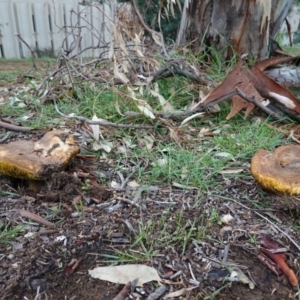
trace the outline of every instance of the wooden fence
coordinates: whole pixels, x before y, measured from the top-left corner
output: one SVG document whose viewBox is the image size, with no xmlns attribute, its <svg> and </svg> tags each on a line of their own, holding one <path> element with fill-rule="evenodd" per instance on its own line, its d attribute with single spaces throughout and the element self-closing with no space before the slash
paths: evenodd
<svg viewBox="0 0 300 300">
<path fill-rule="evenodd" d="M 90 48 L 82 53 L 83 57 L 97 57 L 109 43 L 111 39 L 112 25 L 115 22 L 117 13 L 117 0 L 104 1 L 103 4 L 81 5 L 78 0 L 0 0 L 0 57 L 9 58 L 18 58 L 29 57 L 31 54 L 29 49 L 23 41 L 27 43 L 29 47 L 41 54 L 53 53 L 57 54 L 63 48 L 79 52 L 83 49 Z"/>
<path fill-rule="evenodd" d="M 0 58 L 18 58 L 29 57 L 31 54 L 29 49 L 25 43 L 39 54 L 57 54 L 62 48 L 66 50 L 71 49 L 72 54 L 79 53 L 84 49 L 90 48 L 82 53 L 82 57 L 98 57 L 100 54 L 108 51 L 110 42 L 112 38 L 114 27 L 118 20 L 118 16 L 128 19 L 130 15 L 130 9 L 124 10 L 125 4 L 117 4 L 117 0 L 104 0 L 102 4 L 97 4 L 90 0 L 85 1 L 87 5 L 80 4 L 78 0 L 0 0 Z M 296 31 L 299 27 L 299 6 L 294 6 L 292 11 L 288 18 L 292 26 L 292 33 Z M 286 25 L 283 23 L 281 40 L 282 44 L 288 44 L 289 40 L 286 31 Z M 128 22 L 132 28 L 136 28 L 136 24 Z"/>
<path fill-rule="evenodd" d="M 287 18 L 291 27 L 291 38 L 294 43 L 299 43 L 299 38 L 296 37 L 297 33 L 299 36 L 300 26 L 300 5 L 298 4 L 294 4 L 296 5 L 293 5 L 291 10 Z M 289 36 L 287 27 L 286 22 L 284 22 L 281 28 L 278 39 L 281 45 L 289 45 L 290 43 L 290 38 Z"/>
</svg>

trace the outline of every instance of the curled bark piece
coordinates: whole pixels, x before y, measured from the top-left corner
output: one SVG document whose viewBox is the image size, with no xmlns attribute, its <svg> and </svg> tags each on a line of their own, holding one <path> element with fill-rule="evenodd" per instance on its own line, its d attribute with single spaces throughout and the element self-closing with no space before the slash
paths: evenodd
<svg viewBox="0 0 300 300">
<path fill-rule="evenodd" d="M 282 271 L 288 278 L 291 285 L 295 287 L 298 286 L 298 280 L 293 270 L 286 264 L 285 259 L 285 255 L 281 253 L 273 253 L 270 251 L 264 248 L 261 248 L 261 252 L 268 256 L 269 257 L 276 263 L 279 265 Z"/>
<path fill-rule="evenodd" d="M 114 300 L 125 300 L 127 298 L 131 288 L 131 282 L 128 282 L 122 289 L 117 296 L 112 299 Z"/>
<path fill-rule="evenodd" d="M 54 226 L 55 224 L 35 214 L 26 210 L 22 209 L 21 209 L 17 212 L 19 212 L 21 216 L 32 220 L 40 224 L 47 226 Z"/>
</svg>

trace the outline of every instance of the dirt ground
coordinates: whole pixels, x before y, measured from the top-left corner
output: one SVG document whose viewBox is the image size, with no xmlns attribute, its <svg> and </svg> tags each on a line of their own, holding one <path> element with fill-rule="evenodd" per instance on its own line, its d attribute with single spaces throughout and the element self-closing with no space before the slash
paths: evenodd
<svg viewBox="0 0 300 300">
<path fill-rule="evenodd" d="M 259 212 L 264 216 L 272 214 L 274 219 L 284 220 L 280 227 L 299 244 L 298 234 L 286 225 L 293 221 L 294 216 L 291 210 L 284 211 L 281 199 L 260 190 L 254 181 L 247 182 L 239 181 L 221 181 L 218 189 L 211 195 L 205 195 L 198 191 L 187 191 L 162 187 L 153 187 L 147 192 L 142 192 L 136 206 L 122 201 L 128 191 L 129 186 L 117 191 L 101 185 L 95 174 L 100 170 L 106 173 L 109 180 L 121 181 L 112 165 L 90 156 L 78 155 L 65 172 L 53 175 L 51 180 L 38 191 L 32 191 L 24 183 L 12 181 L 4 175 L 0 177 L 1 190 L 3 195 L 0 200 L 0 221 L 2 225 L 9 223 L 11 227 L 24 224 L 24 229 L 9 243 L 0 245 L 0 275 L 1 299 L 113 299 L 123 286 L 91 278 L 87 271 L 104 264 L 108 255 L 115 255 L 117 251 L 125 251 L 133 241 L 140 225 L 151 221 L 157 227 L 149 236 L 155 242 L 164 224 L 159 222 L 163 215 L 167 230 L 171 235 L 178 227 L 178 221 L 185 228 L 191 231 L 201 233 L 188 241 L 184 252 L 182 246 L 182 241 L 174 241 L 167 246 L 157 246 L 155 256 L 147 257 L 141 262 L 157 269 L 167 288 L 167 293 L 190 288 L 181 299 L 202 299 L 221 288 L 217 296 L 205 299 L 294 299 L 295 293 L 285 277 L 278 278 L 257 258 L 258 248 L 255 242 L 251 244 L 251 239 L 264 234 L 270 235 L 289 249 L 288 262 L 296 272 L 299 268 L 299 252 L 283 234 L 255 213 Z M 246 284 L 239 282 L 226 282 L 224 278 L 230 274 L 219 262 L 226 244 L 230 245 L 226 264 L 233 264 L 243 270 L 252 279 L 256 286 L 253 290 Z M 213 208 L 222 216 L 230 210 L 236 214 L 236 218 L 230 229 L 217 222 L 208 222 Z M 23 209 L 36 214 L 54 223 L 55 227 L 47 227 L 22 217 L 19 212 Z M 144 299 L 156 289 L 158 285 L 148 283 L 139 295 L 136 289 L 131 295 L 131 299 Z M 262 201 L 275 210 L 255 209 L 255 205 Z M 73 273 L 68 266 L 74 258 L 79 264 Z M 82 195 L 87 176 L 91 181 L 91 187 Z M 84 207 L 78 208 L 74 203 L 84 197 Z M 225 199 L 235 199 L 236 203 Z M 80 177 L 73 177 L 75 172 Z M 254 205 L 249 205 L 250 198 Z M 180 215 L 180 220 L 173 217 Z M 240 205 L 245 204 L 249 209 Z"/>
<path fill-rule="evenodd" d="M 16 60 L 0 60 L 0 87 L 7 87 L 19 85 L 25 82 L 26 78 L 31 79 L 35 79 L 37 80 L 43 78 L 48 75 L 55 65 L 56 61 L 55 59 L 35 59 L 35 68 L 31 59 L 21 60 L 14 59 Z"/>
<path fill-rule="evenodd" d="M 87 271 L 96 267 L 112 264 L 110 259 L 124 253 L 124 260 L 135 263 L 128 253 L 139 253 L 138 262 L 156 268 L 166 288 L 164 295 L 159 297 L 149 296 L 159 288 L 159 283 L 148 283 L 132 290 L 128 299 L 249 299 L 253 300 L 278 299 L 297 299 L 296 291 L 285 276 L 277 276 L 259 258 L 259 236 L 270 236 L 286 249 L 287 263 L 299 277 L 299 250 L 294 244 L 300 245 L 299 233 L 295 228 L 299 227 L 298 199 L 275 195 L 261 190 L 253 179 L 246 180 L 226 180 L 222 177 L 216 179 L 219 184 L 217 188 L 209 193 L 203 193 L 198 190 L 185 190 L 161 186 L 144 187 L 135 189 L 129 186 L 125 180 L 135 168 L 124 161 L 124 172 L 111 161 L 104 161 L 89 155 L 78 155 L 64 172 L 54 174 L 45 184 L 33 189 L 28 183 L 16 180 L 0 175 L 0 226 L 2 231 L 7 225 L 9 229 L 19 226 L 25 226 L 9 243 L 0 242 L 0 299 L 114 299 L 124 286 L 92 278 Z M 229 267 L 238 268 L 254 282 L 255 288 L 251 289 L 248 283 L 229 281 Z M 136 239 L 142 224 L 150 229 L 142 240 L 143 244 L 152 249 L 151 256 L 147 255 L 141 245 L 132 246 Z M 54 226 L 47 226 L 22 216 L 22 209 L 31 212 L 55 224 Z M 40 138 L 41 133 L 26 134 L 15 132 L 5 142 L 18 139 Z M 230 213 L 235 217 L 229 225 L 222 224 L 218 218 L 212 221 L 212 215 L 220 216 Z M 191 237 L 187 240 L 181 239 L 180 228 Z M 123 188 L 110 188 L 111 181 L 117 182 Z M 179 297 L 163 298 L 173 292 L 179 292 Z M 1 81 L 2 86 L 8 83 L 7 78 Z M 0 70 L 5 72 L 5 67 L 0 65 Z"/>
</svg>

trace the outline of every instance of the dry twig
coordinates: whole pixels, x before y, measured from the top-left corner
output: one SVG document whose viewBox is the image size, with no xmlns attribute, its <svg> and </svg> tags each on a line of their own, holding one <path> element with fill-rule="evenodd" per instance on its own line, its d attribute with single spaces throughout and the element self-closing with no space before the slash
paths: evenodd
<svg viewBox="0 0 300 300">
<path fill-rule="evenodd" d="M 20 34 L 17 34 L 17 36 L 26 46 L 29 50 L 32 56 L 33 68 L 36 69 L 37 69 L 35 62 L 35 58 L 36 56 L 34 52 L 26 41 L 22 38 Z"/>
<path fill-rule="evenodd" d="M 1 121 L 0 122 L 0 127 L 2 127 L 10 130 L 22 132 L 29 132 L 35 129 L 29 127 L 25 127 L 14 125 Z"/>
<path fill-rule="evenodd" d="M 163 294 L 167 291 L 167 287 L 166 285 L 162 285 L 159 287 L 152 293 L 147 297 L 147 300 L 153 300 L 160 299 Z"/>
<path fill-rule="evenodd" d="M 22 217 L 28 218 L 40 224 L 47 226 L 54 226 L 55 224 L 35 214 L 26 210 L 22 209 L 21 209 L 17 211 L 19 211 L 19 212 Z"/>
<path fill-rule="evenodd" d="M 152 36 L 158 45 L 162 47 L 165 57 L 166 57 L 168 61 L 170 58 L 166 50 L 164 43 L 164 39 L 162 33 L 152 30 L 145 22 L 139 10 L 136 0 L 132 0 L 129 2 L 131 2 L 134 8 L 136 14 L 141 24 Z M 158 41 L 156 40 L 157 38 L 158 40 Z"/>
<path fill-rule="evenodd" d="M 252 211 L 257 215 L 269 223 L 275 228 L 288 238 L 296 248 L 300 251 L 300 247 L 287 233 L 283 230 L 278 227 L 280 226 L 278 226 L 270 220 L 258 212 L 254 210 L 253 210 L 245 205 L 241 203 L 240 202 L 230 198 L 226 198 L 226 199 L 234 202 L 241 206 L 250 211 Z M 216 197 L 218 197 L 217 194 Z"/>
<path fill-rule="evenodd" d="M 55 100 L 54 103 L 56 110 L 59 114 L 65 118 L 69 119 L 73 119 L 77 120 L 81 122 L 85 122 L 89 124 L 96 125 L 104 126 L 105 127 L 124 128 L 143 129 L 154 129 L 154 127 L 152 126 L 141 125 L 127 124 L 120 124 L 104 121 L 93 121 L 84 117 L 80 116 L 68 116 L 62 113 L 58 108 L 58 107 Z"/>
</svg>

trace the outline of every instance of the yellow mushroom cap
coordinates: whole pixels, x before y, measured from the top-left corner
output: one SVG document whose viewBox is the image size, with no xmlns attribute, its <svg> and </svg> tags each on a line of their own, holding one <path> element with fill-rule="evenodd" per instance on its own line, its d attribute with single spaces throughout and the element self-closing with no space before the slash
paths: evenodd
<svg viewBox="0 0 300 300">
<path fill-rule="evenodd" d="M 72 158 L 78 154 L 79 148 L 76 144 L 72 136 L 60 130 L 55 130 L 47 133 L 39 140 L 37 142 L 22 140 L 17 141 L 6 144 L 0 145 L 0 173 L 12 177 L 31 180 L 41 180 L 49 178 L 52 173 L 64 170 Z"/>
<path fill-rule="evenodd" d="M 291 195 L 300 194 L 300 145 L 286 145 L 276 148 L 273 153 L 262 149 L 257 152 L 252 159 L 251 164 L 251 173 L 255 180 L 264 188 L 273 191 Z"/>
</svg>

